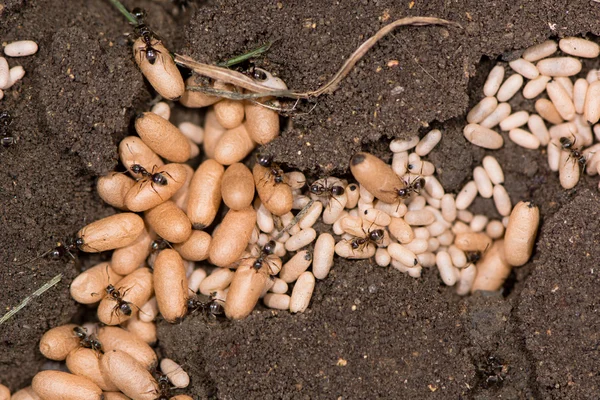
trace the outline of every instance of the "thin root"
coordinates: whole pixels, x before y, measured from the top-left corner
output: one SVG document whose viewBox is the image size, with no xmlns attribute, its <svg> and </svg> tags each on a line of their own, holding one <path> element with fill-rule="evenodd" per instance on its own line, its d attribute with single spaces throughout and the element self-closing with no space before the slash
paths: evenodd
<svg viewBox="0 0 600 400">
<path fill-rule="evenodd" d="M 439 25 L 462 27 L 458 23 L 434 17 L 407 17 L 395 21 L 387 25 L 366 41 L 350 56 L 334 76 L 325 84 L 315 91 L 302 92 L 275 90 L 256 82 L 242 73 L 212 65 L 197 62 L 187 56 L 175 54 L 174 61 L 181 66 L 188 68 L 201 75 L 240 87 L 255 93 L 247 94 L 236 94 L 235 98 L 231 97 L 231 92 L 216 91 L 203 87 L 187 87 L 193 91 L 200 91 L 217 96 L 235 99 L 249 99 L 267 96 L 284 97 L 300 99 L 314 98 L 326 93 L 331 93 L 335 91 L 340 83 L 350 72 L 355 65 L 364 55 L 370 49 L 382 38 L 396 28 L 402 26 L 416 26 Z"/>
</svg>

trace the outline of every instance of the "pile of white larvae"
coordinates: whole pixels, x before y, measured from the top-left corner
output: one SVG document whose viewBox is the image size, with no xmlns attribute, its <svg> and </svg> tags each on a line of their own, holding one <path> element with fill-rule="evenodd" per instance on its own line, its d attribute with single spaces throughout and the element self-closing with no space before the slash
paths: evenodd
<svg viewBox="0 0 600 400">
<path fill-rule="evenodd" d="M 591 69 L 586 76 L 575 79 L 582 69 L 582 63 L 577 57 L 592 59 L 600 56 L 600 45 L 581 38 L 569 37 L 560 40 L 558 44 L 550 40 L 525 50 L 520 58 L 508 63 L 514 73 L 504 81 L 505 68 L 499 64 L 491 70 L 483 89 L 485 97 L 468 114 L 467 119 L 469 123 L 464 129 L 464 135 L 472 143 L 488 149 L 499 149 L 503 144 L 503 136 L 492 129 L 499 125 L 500 131 L 507 131 L 509 139 L 524 148 L 535 149 L 546 146 L 550 170 L 559 172 L 560 183 L 566 189 L 571 189 L 578 183 L 583 165 L 588 175 L 594 175 L 600 172 L 600 119 L 600 71 Z M 513 111 L 508 102 L 521 88 L 524 99 L 535 99 L 535 113 L 530 114 L 526 111 Z M 551 57 L 560 49 L 564 55 L 556 57 Z M 523 87 L 525 77 L 530 80 Z M 526 124 L 529 130 L 523 129 Z"/>
<path fill-rule="evenodd" d="M 4 57 L 0 57 L 0 101 L 4 96 L 4 91 L 10 88 L 25 75 L 25 71 L 23 67 L 19 65 L 9 68 L 8 60 Z M 5 55 L 9 57 L 22 57 L 32 55 L 36 53 L 38 49 L 38 45 L 35 42 L 28 40 L 16 41 L 9 44 L 3 43 L 4 48 L 3 50 Z"/>
<path fill-rule="evenodd" d="M 450 287 L 456 285 L 456 292 L 461 296 L 478 290 L 493 291 L 500 289 L 513 267 L 524 265 L 531 256 L 539 222 L 539 210 L 532 203 L 519 202 L 513 209 L 509 195 L 502 185 L 504 178 L 502 169 L 495 158 L 488 156 L 484 158 L 483 165 L 473 169 L 474 180 L 467 183 L 458 195 L 446 193 L 434 175 L 435 167 L 430 162 L 421 160 L 421 156 L 426 156 L 441 139 L 441 131 L 433 130 L 421 139 L 417 137 L 407 140 L 395 140 L 389 145 L 394 154 L 391 166 L 369 153 L 359 153 L 352 158 L 350 167 L 354 177 L 360 184 L 358 195 L 350 203 L 352 210 L 342 212 L 333 225 L 333 231 L 343 238 L 335 246 L 336 254 L 348 258 L 369 258 L 374 256 L 377 264 L 384 267 L 389 265 L 416 278 L 420 277 L 423 267 L 437 267 L 443 282 Z M 477 196 L 493 199 L 499 213 L 504 216 L 503 220 L 490 220 L 484 215 L 474 215 L 467 210 Z M 380 240 L 371 240 L 359 247 L 352 246 L 355 237 L 367 237 L 378 229 L 383 230 Z M 505 254 L 504 247 L 512 249 Z M 407 152 L 416 147 L 414 154 Z"/>
</svg>

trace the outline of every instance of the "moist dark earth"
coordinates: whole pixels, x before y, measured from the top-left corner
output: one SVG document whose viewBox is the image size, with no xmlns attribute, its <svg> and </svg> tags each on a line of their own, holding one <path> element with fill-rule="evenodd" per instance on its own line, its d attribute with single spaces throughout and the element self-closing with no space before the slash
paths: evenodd
<svg viewBox="0 0 600 400">
<path fill-rule="evenodd" d="M 570 191 L 561 190 L 556 175 L 548 170 L 543 152 L 523 150 L 506 139 L 504 148 L 493 152 L 505 170 L 506 186 L 513 202 L 530 198 L 541 207 L 542 223 L 532 261 L 513 272 L 502 295 L 459 297 L 441 283 L 436 270 L 426 270 L 418 281 L 389 268 L 337 259 L 329 277 L 318 283 L 309 309 L 302 315 L 260 309 L 241 322 L 210 323 L 198 313 L 177 326 L 159 322 L 159 352 L 184 364 L 193 382 L 186 392 L 195 398 L 244 399 L 402 399 L 598 399 L 600 391 L 600 277 L 600 204 L 596 179 L 586 178 Z M 422 134 L 432 127 L 443 129 L 443 141 L 428 158 L 438 167 L 438 177 L 448 192 L 457 191 L 469 178 L 472 170 L 488 152 L 467 143 L 462 134 L 466 110 L 480 100 L 482 83 L 493 64 L 517 58 L 523 49 L 551 37 L 600 34 L 600 4 L 590 1 L 378 1 L 220 1 L 191 3 L 183 13 L 169 1 L 125 1 L 127 7 L 141 6 L 148 11 L 148 22 L 172 50 L 212 64 L 274 40 L 271 50 L 254 62 L 281 77 L 293 90 L 312 90 L 323 84 L 361 43 L 387 23 L 405 16 L 434 16 L 458 22 L 462 27 L 409 27 L 397 29 L 368 52 L 334 93 L 302 106 L 313 112 L 291 116 L 291 126 L 267 150 L 289 166 L 317 175 L 329 172 L 346 173 L 349 156 L 362 149 L 388 158 L 387 139 Z M 48 328 L 80 319 L 86 310 L 71 300 L 67 287 L 78 272 L 72 262 L 40 260 L 19 266 L 15 265 L 48 249 L 89 222 L 114 213 L 94 192 L 96 177 L 117 167 L 116 143 L 131 132 L 133 116 L 150 108 L 154 95 L 133 61 L 130 44 L 132 28 L 107 0 L 40 1 L 8 0 L 0 2 L 0 42 L 32 38 L 41 48 L 35 56 L 8 60 L 12 65 L 22 64 L 27 72 L 23 80 L 5 93 L 0 109 L 9 111 L 15 119 L 9 130 L 18 141 L 12 148 L 0 148 L 0 207 L 2 242 L 0 249 L 0 314 L 5 312 L 60 272 L 62 281 L 0 327 L 0 382 L 14 391 L 26 385 L 45 362 L 36 345 Z M 473 210 L 493 216 L 495 212 L 490 201 L 477 201 Z M 84 256 L 86 266 L 101 258 Z M 585 68 L 599 67 L 594 61 Z M 523 100 L 516 96 L 513 107 Z"/>
</svg>

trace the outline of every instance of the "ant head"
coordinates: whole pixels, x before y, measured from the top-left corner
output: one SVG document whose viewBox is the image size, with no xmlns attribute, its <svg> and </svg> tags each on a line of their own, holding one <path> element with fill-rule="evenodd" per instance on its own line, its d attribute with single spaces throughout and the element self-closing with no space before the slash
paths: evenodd
<svg viewBox="0 0 600 400">
<path fill-rule="evenodd" d="M 146 14 L 145 10 L 142 9 L 138 7 L 134 8 L 131 12 L 135 18 L 139 21 L 145 18 Z"/>
<path fill-rule="evenodd" d="M 312 194 L 319 195 L 323 193 L 324 189 L 322 185 L 318 184 L 314 183 L 316 184 L 312 184 L 309 188 L 309 190 Z"/>
<path fill-rule="evenodd" d="M 469 251 L 471 252 L 467 252 L 467 261 L 470 263 L 476 263 L 481 260 L 482 254 L 480 251 Z"/>
<path fill-rule="evenodd" d="M 409 194 L 410 193 L 408 189 L 406 188 L 399 188 L 401 189 L 397 189 L 397 195 L 401 198 L 406 198 Z"/>
<path fill-rule="evenodd" d="M 381 229 L 376 229 L 376 230 L 369 232 L 369 237 L 371 241 L 377 242 L 383 239 L 384 237 L 384 231 Z"/>
<path fill-rule="evenodd" d="M 198 302 L 196 299 L 190 297 L 190 298 L 187 299 L 186 304 L 188 311 L 194 310 L 197 308 Z"/>
<path fill-rule="evenodd" d="M 340 196 L 340 195 L 344 194 L 345 191 L 343 187 L 341 186 L 336 186 L 338 185 L 334 186 L 333 186 L 331 190 L 332 195 L 336 196 Z"/>
<path fill-rule="evenodd" d="M 561 144 L 562 148 L 566 149 L 570 149 L 574 144 L 574 143 L 570 138 L 566 137 L 561 137 L 559 140 Z"/>
<path fill-rule="evenodd" d="M 258 164 L 264 167 L 268 167 L 272 164 L 273 160 L 273 157 L 269 155 L 259 155 L 258 154 L 257 159 Z"/>
<path fill-rule="evenodd" d="M 140 173 L 145 169 L 139 164 L 132 164 L 130 168 L 132 172 L 138 174 L 136 173 Z"/>
<path fill-rule="evenodd" d="M 259 270 L 262 268 L 263 262 L 260 258 L 259 258 L 255 260 L 252 266 L 254 269 L 258 271 Z"/>
<path fill-rule="evenodd" d="M 259 68 L 254 68 L 254 70 L 252 76 L 253 79 L 261 82 L 267 80 L 268 76 L 266 72 L 263 69 Z"/>
<path fill-rule="evenodd" d="M 164 386 L 165 385 L 169 386 L 169 380 L 167 374 L 166 374 L 161 371 L 157 371 L 159 375 L 157 379 L 157 383 Z"/>
<path fill-rule="evenodd" d="M 160 238 L 151 242 L 151 251 L 154 252 L 165 249 L 168 245 L 168 242 L 164 239 Z"/>
<path fill-rule="evenodd" d="M 265 244 L 262 250 L 262 252 L 268 255 L 270 255 L 274 253 L 276 246 L 276 242 L 273 240 L 271 240 Z"/>
<path fill-rule="evenodd" d="M 357 239 L 353 239 L 355 240 L 352 240 L 350 244 L 351 244 L 351 248 L 354 250 L 358 249 L 360 246 L 359 240 Z"/>
<path fill-rule="evenodd" d="M 75 335 L 81 339 L 84 339 L 86 336 L 87 338 L 87 332 L 84 327 L 77 326 L 73 328 Z"/>
<path fill-rule="evenodd" d="M 278 184 L 284 182 L 284 176 L 282 175 L 276 175 L 274 179 L 274 182 Z"/>
</svg>

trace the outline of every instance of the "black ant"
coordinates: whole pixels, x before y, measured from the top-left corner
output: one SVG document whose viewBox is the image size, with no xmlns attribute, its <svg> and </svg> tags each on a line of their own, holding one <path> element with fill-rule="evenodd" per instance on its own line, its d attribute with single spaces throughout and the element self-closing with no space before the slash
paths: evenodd
<svg viewBox="0 0 600 400">
<path fill-rule="evenodd" d="M 326 178 L 321 182 L 315 182 L 309 186 L 309 192 L 317 196 L 326 198 L 328 203 L 332 198 L 339 202 L 335 197 L 340 196 L 345 193 L 344 187 L 336 184 L 329 186 Z"/>
<path fill-rule="evenodd" d="M 169 380 L 167 375 L 160 371 L 157 379 L 158 387 L 158 393 L 159 397 L 154 400 L 167 400 L 171 398 L 171 390 L 175 387 L 172 387 Z"/>
<path fill-rule="evenodd" d="M 480 261 L 483 255 L 481 251 L 467 251 L 469 252 L 465 252 L 468 264 L 474 264 Z"/>
<path fill-rule="evenodd" d="M 572 158 L 584 169 L 587 161 L 585 155 L 581 152 L 581 148 L 575 148 L 576 139 L 575 135 L 572 141 L 569 137 L 561 137 L 559 140 L 561 145 L 561 149 L 569 152 L 570 153 L 567 159 L 567 161 Z"/>
<path fill-rule="evenodd" d="M 12 119 L 8 111 L 0 111 L 0 132 L 1 138 L 0 140 L 3 147 L 8 147 L 14 144 L 16 140 L 8 132 L 8 126 L 12 123 Z"/>
<path fill-rule="evenodd" d="M 353 251 L 356 250 L 361 250 L 370 244 L 374 244 L 376 246 L 381 243 L 385 236 L 385 233 L 383 229 L 376 229 L 371 231 L 365 232 L 365 237 L 355 237 L 350 241 L 350 245 Z"/>
<path fill-rule="evenodd" d="M 247 76 L 252 79 L 260 82 L 264 82 L 268 77 L 267 73 L 263 69 L 256 67 L 252 61 L 247 61 L 246 65 L 241 65 L 236 68 L 237 71 Z"/>
<path fill-rule="evenodd" d="M 77 255 L 81 248 L 85 244 L 83 238 L 76 236 L 68 238 L 63 242 L 57 242 L 55 247 L 45 252 L 40 255 L 33 258 L 17 265 L 20 266 L 44 257 L 49 255 L 52 260 L 56 260 L 63 259 L 67 255 L 76 262 L 78 261 Z"/>
<path fill-rule="evenodd" d="M 153 65 L 161 52 L 153 47 L 153 40 L 157 40 L 154 44 L 160 43 L 160 41 L 149 27 L 145 22 L 146 13 L 143 9 L 139 8 L 133 8 L 132 13 L 137 20 L 137 24 L 134 29 L 137 34 L 141 37 L 145 45 L 145 46 L 138 48 L 141 57 L 141 53 L 145 53 L 145 57 L 150 64 Z"/>
<path fill-rule="evenodd" d="M 396 193 L 399 198 L 404 200 L 410 197 L 412 193 L 419 194 L 422 189 L 424 189 L 426 182 L 424 178 L 419 175 L 411 181 L 409 177 L 407 180 L 402 179 L 405 185 L 403 188 L 394 189 Z"/>
<path fill-rule="evenodd" d="M 148 265 L 152 268 L 153 268 L 155 260 L 158 255 L 158 251 L 159 252 L 167 248 L 172 248 L 170 243 L 167 240 L 160 238 L 157 239 L 152 241 L 150 245 L 150 249 L 151 253 L 147 261 Z"/>
<path fill-rule="evenodd" d="M 131 287 L 125 290 L 121 293 L 122 288 L 115 288 L 115 286 L 109 283 L 106 287 L 105 290 L 107 296 L 116 302 L 116 303 L 112 310 L 111 315 L 111 322 L 114 315 L 120 313 L 126 316 L 131 316 L 132 312 L 132 306 L 136 308 L 141 312 L 138 306 L 130 302 L 123 299 L 126 295 L 131 289 Z M 108 272 L 108 266 L 107 264 L 106 271 L 107 278 L 111 277 Z M 92 295 L 99 295 L 96 293 L 92 293 Z"/>
<path fill-rule="evenodd" d="M 138 182 L 141 179 L 148 180 L 151 182 L 153 189 L 155 184 L 162 186 L 168 185 L 168 180 L 166 176 L 174 180 L 168 172 L 164 171 L 160 172 L 155 171 L 160 168 L 156 165 L 154 165 L 150 173 L 145 167 L 137 163 L 133 163 L 129 168 Z M 127 148 L 133 156 L 133 152 L 127 143 Z M 136 178 L 140 176 L 142 178 Z"/>
<path fill-rule="evenodd" d="M 144 183 L 149 181 L 153 190 L 158 196 L 162 198 L 153 185 L 165 186 L 168 184 L 168 180 L 166 176 L 174 180 L 170 174 L 165 171 L 159 172 L 155 172 L 158 167 L 156 165 L 152 168 L 152 172 L 148 172 L 142 165 L 138 164 L 134 164 L 130 166 L 130 170 L 135 174 L 141 175 Z M 140 185 L 138 192 L 142 189 L 143 185 Z"/>
<path fill-rule="evenodd" d="M 158 376 L 156 380 L 157 382 L 157 388 L 151 390 L 145 393 L 155 392 L 158 396 L 153 400 L 168 400 L 173 397 L 171 397 L 171 390 L 177 388 L 174 386 L 172 386 L 169 380 L 168 375 L 164 373 L 157 368 L 155 368 L 152 374 Z"/>
<path fill-rule="evenodd" d="M 113 299 L 116 303 L 111 314 L 111 321 L 113 314 L 118 314 L 119 311 L 124 315 L 131 316 L 132 312 L 131 306 L 133 303 L 127 301 L 123 299 L 123 298 L 131 288 L 126 289 L 121 295 L 121 288 L 117 289 L 111 283 L 105 289 L 107 296 Z"/>
<path fill-rule="evenodd" d="M 167 240 L 160 238 L 159 239 L 153 240 L 150 245 L 152 253 L 166 249 L 167 247 L 171 247 L 170 243 Z"/>
<path fill-rule="evenodd" d="M 86 329 L 82 327 L 78 326 L 72 329 L 76 335 L 80 340 L 80 345 L 85 348 L 93 349 L 97 354 L 103 354 L 104 352 L 101 342 L 97 338 L 94 334 L 88 335 Z"/>
<path fill-rule="evenodd" d="M 266 263 L 272 273 L 274 268 L 271 267 L 269 257 L 274 253 L 276 246 L 276 242 L 273 240 L 269 240 L 263 247 L 260 251 L 259 255 L 253 263 L 252 267 L 257 271 L 261 269 L 264 263 Z"/>
<path fill-rule="evenodd" d="M 273 177 L 274 184 L 286 183 L 285 180 L 285 175 L 283 171 L 277 163 L 273 162 L 273 157 L 269 155 L 258 155 L 257 160 L 258 164 L 270 170 L 267 175 L 267 180 L 269 179 L 269 175 Z"/>
<path fill-rule="evenodd" d="M 142 165 L 138 164 L 133 164 L 130 168 L 133 173 L 136 174 L 142 175 L 142 177 L 151 180 L 152 184 L 157 184 L 161 186 L 164 186 L 168 184 L 168 180 L 163 174 L 167 175 L 172 178 L 168 172 L 155 172 L 157 166 L 155 165 L 152 170 L 152 172 L 148 172 Z"/>
<path fill-rule="evenodd" d="M 466 251 L 465 253 L 467 260 L 467 265 L 470 264 L 474 264 L 480 261 L 483 256 L 487 251 L 490 245 L 489 242 L 483 252 L 479 250 L 473 251 Z"/>
<path fill-rule="evenodd" d="M 203 301 L 192 297 L 187 299 L 187 310 L 188 314 L 193 312 L 200 311 L 209 318 L 214 319 L 224 315 L 224 308 L 221 300 L 216 298 L 216 291 L 210 294 L 208 301 Z"/>
</svg>

